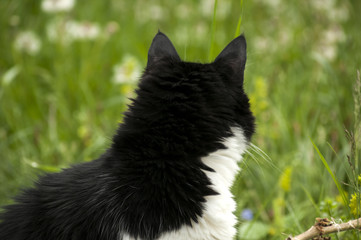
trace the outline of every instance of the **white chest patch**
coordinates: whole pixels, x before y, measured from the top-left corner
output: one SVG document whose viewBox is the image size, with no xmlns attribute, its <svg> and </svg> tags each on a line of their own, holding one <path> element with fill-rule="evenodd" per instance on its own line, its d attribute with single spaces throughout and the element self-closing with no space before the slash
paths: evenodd
<svg viewBox="0 0 361 240">
<path fill-rule="evenodd" d="M 234 136 L 227 139 L 223 142 L 226 149 L 222 149 L 212 153 L 202 159 L 203 163 L 212 168 L 215 172 L 204 171 L 213 184 L 213 189 L 220 194 L 206 197 L 205 210 L 202 217 L 198 219 L 198 223 L 192 222 L 192 226 L 185 225 L 176 231 L 168 232 L 161 235 L 157 240 L 232 240 L 236 233 L 235 225 L 237 220 L 233 213 L 236 208 L 236 204 L 230 191 L 230 188 L 238 171 L 239 171 L 238 162 L 242 159 L 242 155 L 245 151 L 247 147 L 247 141 L 241 128 L 232 128 Z M 134 238 L 127 236 L 123 236 L 123 240 L 134 240 Z"/>
</svg>

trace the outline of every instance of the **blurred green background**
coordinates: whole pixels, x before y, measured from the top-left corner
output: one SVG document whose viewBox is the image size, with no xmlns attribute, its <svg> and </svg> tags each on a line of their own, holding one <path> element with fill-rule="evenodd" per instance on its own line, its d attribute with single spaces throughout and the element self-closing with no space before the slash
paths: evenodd
<svg viewBox="0 0 361 240">
<path fill-rule="evenodd" d="M 23 187 L 32 185 L 39 173 L 57 171 L 72 164 L 97 158 L 108 146 L 136 85 L 137 79 L 146 63 L 148 46 L 158 29 L 167 34 L 185 61 L 211 62 L 225 45 L 241 32 L 245 33 L 248 45 L 248 59 L 245 75 L 245 88 L 251 99 L 252 108 L 257 118 L 257 133 L 253 139 L 253 144 L 241 165 L 243 169 L 233 187 L 238 206 L 236 214 L 239 218 L 237 239 L 282 239 L 289 235 L 303 232 L 313 224 L 315 217 L 332 217 L 338 222 L 360 216 L 360 196 L 359 161 L 361 141 L 360 85 L 356 87 L 357 71 L 361 69 L 361 0 L 313 0 L 297 1 L 275 0 L 236 1 L 230 0 L 183 0 L 134 1 L 116 0 L 99 1 L 51 0 L 1 0 L 0 8 L 0 205 L 9 204 L 13 196 Z M 361 239 L 357 232 L 347 232 L 333 237 L 337 239 Z"/>
</svg>

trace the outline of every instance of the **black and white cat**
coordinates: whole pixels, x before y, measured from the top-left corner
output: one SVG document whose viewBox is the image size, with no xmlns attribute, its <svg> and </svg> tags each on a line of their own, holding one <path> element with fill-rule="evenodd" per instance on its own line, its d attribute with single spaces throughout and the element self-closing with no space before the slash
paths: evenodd
<svg viewBox="0 0 361 240">
<path fill-rule="evenodd" d="M 243 89 L 243 78 L 246 59 L 246 42 L 243 36 L 236 37 L 219 55 L 213 63 L 205 64 L 186 62 L 181 60 L 171 42 L 163 33 L 159 32 L 153 40 L 148 53 L 148 63 L 139 84 L 136 97 L 130 105 L 114 137 L 111 147 L 97 160 L 77 165 L 58 173 L 48 174 L 40 178 L 33 188 L 29 188 L 16 197 L 14 205 L 5 206 L 0 218 L 0 240 L 177 240 L 232 240 L 235 234 L 236 219 L 233 214 L 235 203 L 229 189 L 238 170 L 238 162 L 245 151 L 254 131 L 254 118 L 250 110 L 249 100 Z"/>
</svg>

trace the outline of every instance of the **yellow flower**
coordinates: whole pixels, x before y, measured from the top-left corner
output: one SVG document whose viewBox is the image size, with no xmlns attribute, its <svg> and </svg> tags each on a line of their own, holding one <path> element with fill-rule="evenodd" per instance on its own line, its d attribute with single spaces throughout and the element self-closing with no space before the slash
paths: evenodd
<svg viewBox="0 0 361 240">
<path fill-rule="evenodd" d="M 279 179 L 279 185 L 281 189 L 285 192 L 289 192 L 291 187 L 291 181 L 292 171 L 292 167 L 287 167 L 281 175 Z"/>
<path fill-rule="evenodd" d="M 269 234 L 273 236 L 277 233 L 276 229 L 272 227 L 269 229 L 268 235 Z"/>
<path fill-rule="evenodd" d="M 343 196 L 345 196 L 345 198 L 348 198 L 348 194 L 347 191 L 341 190 L 343 191 L 342 194 L 339 194 L 337 195 L 335 200 L 339 203 L 343 204 L 344 206 L 345 204 L 345 202 Z"/>
<path fill-rule="evenodd" d="M 82 125 L 80 127 L 79 125 L 77 132 L 79 137 L 83 138 L 87 138 L 89 135 L 89 129 L 86 127 L 88 126 Z"/>
<path fill-rule="evenodd" d="M 263 111 L 268 108 L 268 100 L 267 102 L 268 91 L 265 79 L 262 77 L 256 77 L 255 81 L 254 79 L 255 85 L 255 90 L 250 96 L 250 101 L 252 110 L 256 116 Z"/>
<path fill-rule="evenodd" d="M 353 215 L 358 216 L 360 216 L 361 212 L 360 205 L 360 193 L 353 193 L 351 197 L 351 198 L 349 206 Z"/>
<path fill-rule="evenodd" d="M 273 201 L 274 207 L 275 210 L 276 208 L 279 209 L 285 207 L 286 203 L 284 198 L 282 197 L 278 197 Z"/>
<path fill-rule="evenodd" d="M 77 130 L 77 132 L 78 136 L 82 139 L 84 144 L 87 146 L 89 146 L 91 142 L 91 132 L 89 128 L 89 127 L 84 124 L 85 125 L 80 125 Z"/>
</svg>

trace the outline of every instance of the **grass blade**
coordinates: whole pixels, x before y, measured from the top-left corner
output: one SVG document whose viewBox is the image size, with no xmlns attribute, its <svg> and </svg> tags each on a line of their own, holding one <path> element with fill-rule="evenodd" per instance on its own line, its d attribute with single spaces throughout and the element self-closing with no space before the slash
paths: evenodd
<svg viewBox="0 0 361 240">
<path fill-rule="evenodd" d="M 345 195 L 344 191 L 341 186 L 339 182 L 336 178 L 334 174 L 330 168 L 326 160 L 313 141 L 311 140 L 312 143 L 320 158 L 327 170 L 331 176 L 340 194 L 341 195 L 345 205 L 347 206 L 348 204 L 348 200 Z"/>
<path fill-rule="evenodd" d="M 216 12 L 217 8 L 218 0 L 215 0 L 214 5 L 213 18 L 211 32 L 211 40 L 209 54 L 209 62 L 213 60 L 214 43 L 215 30 L 216 26 Z"/>
<path fill-rule="evenodd" d="M 242 23 L 243 15 L 243 0 L 241 0 L 240 3 L 241 7 L 241 11 L 238 21 L 236 30 L 235 35 L 235 37 L 238 37 L 240 34 L 240 28 Z"/>
</svg>

